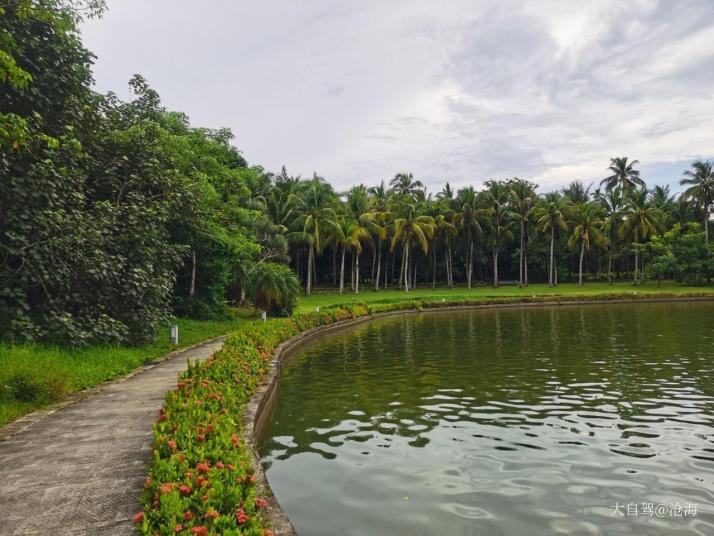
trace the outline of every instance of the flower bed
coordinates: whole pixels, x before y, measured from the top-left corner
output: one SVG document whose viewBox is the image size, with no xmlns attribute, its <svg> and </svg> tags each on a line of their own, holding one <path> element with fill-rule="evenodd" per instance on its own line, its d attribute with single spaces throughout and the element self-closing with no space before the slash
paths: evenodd
<svg viewBox="0 0 714 536">
<path fill-rule="evenodd" d="M 155 535 L 182 534 L 271 536 L 269 521 L 263 513 L 266 502 L 257 489 L 250 449 L 241 442 L 241 417 L 244 407 L 262 381 L 270 366 L 271 357 L 280 343 L 311 328 L 368 315 L 396 310 L 433 308 L 455 306 L 586 301 L 619 301 L 635 299 L 652 300 L 667 298 L 712 298 L 712 294 L 626 294 L 618 293 L 586 296 L 545 296 L 489 299 L 429 300 L 421 299 L 327 307 L 318 312 L 304 313 L 291 318 L 249 323 L 228 337 L 222 349 L 205 362 L 192 365 L 180 376 L 178 388 L 168 393 L 154 428 L 153 455 L 141 500 L 144 510 L 134 517 L 135 526 L 144 534 Z"/>
</svg>

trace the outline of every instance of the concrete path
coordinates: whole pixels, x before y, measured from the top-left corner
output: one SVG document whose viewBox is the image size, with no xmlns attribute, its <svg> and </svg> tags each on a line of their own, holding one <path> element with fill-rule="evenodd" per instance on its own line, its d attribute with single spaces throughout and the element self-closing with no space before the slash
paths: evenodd
<svg viewBox="0 0 714 536">
<path fill-rule="evenodd" d="M 0 535 L 106 535 L 133 534 L 131 519 L 139 510 L 138 497 L 142 491 L 146 464 L 149 459 L 152 427 L 167 390 L 175 387 L 178 373 L 185 368 L 187 359 L 204 359 L 220 348 L 223 337 L 180 352 L 127 378 L 110 383 L 97 393 L 49 414 L 40 420 L 26 419 L 30 425 L 0 443 Z"/>
</svg>

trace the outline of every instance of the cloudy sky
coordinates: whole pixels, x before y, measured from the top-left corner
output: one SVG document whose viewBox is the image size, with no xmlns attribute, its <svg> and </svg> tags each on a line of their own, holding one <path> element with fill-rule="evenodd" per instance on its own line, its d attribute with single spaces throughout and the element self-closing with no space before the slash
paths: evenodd
<svg viewBox="0 0 714 536">
<path fill-rule="evenodd" d="M 457 186 L 516 176 L 533 180 L 545 190 L 579 179 L 588 182 L 603 178 L 610 156 L 626 155 L 640 160 L 643 174 L 650 184 L 676 184 L 684 168 L 694 159 L 714 156 L 714 0 L 490 1 L 440 1 L 244 0 L 108 0 L 109 10 L 102 20 L 88 22 L 83 29 L 85 44 L 98 56 L 95 68 L 96 88 L 127 96 L 126 83 L 133 73 L 142 73 L 160 93 L 166 107 L 187 112 L 195 126 L 230 127 L 236 135 L 236 143 L 250 162 L 277 171 L 285 164 L 291 174 L 311 175 L 314 170 L 341 188 L 360 182 L 373 184 L 408 169 L 436 192 L 446 180 Z"/>
</svg>

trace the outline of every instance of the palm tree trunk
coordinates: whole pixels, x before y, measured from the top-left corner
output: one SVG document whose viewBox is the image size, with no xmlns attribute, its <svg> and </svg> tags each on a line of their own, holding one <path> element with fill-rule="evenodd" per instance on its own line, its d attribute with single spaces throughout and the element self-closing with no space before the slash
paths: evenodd
<svg viewBox="0 0 714 536">
<path fill-rule="evenodd" d="M 403 261 L 404 272 L 403 275 L 405 292 L 409 292 L 409 284 L 408 263 L 409 249 L 407 244 L 404 248 Z"/>
<path fill-rule="evenodd" d="M 518 285 L 519 287 L 523 286 L 524 276 L 524 222 L 525 221 L 521 220 L 520 225 L 520 242 L 519 265 L 519 280 Z"/>
<path fill-rule="evenodd" d="M 405 246 L 402 249 L 402 255 L 400 269 L 400 273 L 398 283 L 398 287 L 402 287 L 405 272 L 406 250 Z"/>
<path fill-rule="evenodd" d="M 336 260 L 337 256 L 337 249 L 336 246 L 333 250 L 332 259 L 333 284 L 334 286 L 337 282 Z"/>
<path fill-rule="evenodd" d="M 375 291 L 379 290 L 380 279 L 381 267 L 381 254 L 382 250 L 381 243 L 381 237 L 378 242 L 377 265 L 376 271 L 375 286 Z"/>
<path fill-rule="evenodd" d="M 608 248 L 608 284 L 611 285 L 613 284 L 612 279 L 612 247 L 611 244 Z"/>
<path fill-rule="evenodd" d="M 389 261 L 390 259 L 389 250 L 387 250 L 387 255 L 385 260 L 384 281 L 384 288 L 387 289 L 388 287 Z M 394 260 L 392 257 L 392 273 L 394 269 Z"/>
<path fill-rule="evenodd" d="M 311 295 L 312 279 L 312 265 L 314 253 L 314 248 L 312 244 L 309 245 L 308 260 L 307 276 L 306 291 L 306 295 Z"/>
<path fill-rule="evenodd" d="M 705 239 L 705 243 L 708 249 L 708 231 L 709 209 L 709 205 L 705 203 L 704 212 L 704 217 Z"/>
<path fill-rule="evenodd" d="M 583 260 L 585 247 L 585 243 L 583 239 L 581 242 L 580 256 L 579 261 L 579 272 L 578 283 L 581 288 L 583 284 Z"/>
<path fill-rule="evenodd" d="M 355 293 L 359 293 L 359 281 L 360 277 L 359 268 L 359 261 L 360 253 L 356 251 L 355 257 L 356 255 L 355 262 Z"/>
<path fill-rule="evenodd" d="M 551 229 L 550 253 L 549 277 L 549 287 L 554 287 L 554 236 L 555 238 L 554 228 Z"/>
<path fill-rule="evenodd" d="M 639 253 L 638 248 L 635 248 L 635 259 L 634 272 L 633 285 L 636 285 L 638 281 L 638 259 Z"/>
<path fill-rule="evenodd" d="M 375 249 L 373 247 L 372 263 L 371 276 L 371 280 L 374 280 L 375 274 L 377 253 Z"/>
<path fill-rule="evenodd" d="M 527 251 L 528 250 L 524 251 L 524 281 L 526 288 L 528 285 L 528 264 Z"/>
<path fill-rule="evenodd" d="M 469 248 L 466 254 L 466 286 L 471 289 L 471 278 L 473 274 L 474 266 L 474 244 L 472 239 L 471 241 L 471 233 L 469 233 Z"/>
<path fill-rule="evenodd" d="M 341 259 L 340 275 L 339 288 L 339 294 L 342 294 L 344 289 L 344 278 L 345 258 L 346 248 L 344 247 L 342 248 Z"/>
<path fill-rule="evenodd" d="M 493 288 L 497 288 L 498 286 L 498 249 L 494 249 L 493 252 Z"/>
<path fill-rule="evenodd" d="M 432 251 L 432 264 L 433 262 L 432 271 L 432 289 L 436 289 L 436 255 L 435 248 L 433 248 Z"/>
<path fill-rule="evenodd" d="M 449 280 L 448 284 L 450 289 L 453 288 L 453 262 L 452 251 L 450 243 L 449 242 L 448 251 L 449 271 L 448 276 Z"/>
</svg>

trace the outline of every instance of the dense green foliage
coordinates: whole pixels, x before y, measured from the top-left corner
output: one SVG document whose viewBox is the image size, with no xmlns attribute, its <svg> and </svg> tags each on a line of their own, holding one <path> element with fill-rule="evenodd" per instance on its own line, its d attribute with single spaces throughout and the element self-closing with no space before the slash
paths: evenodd
<svg viewBox="0 0 714 536">
<path fill-rule="evenodd" d="M 90 90 L 92 55 L 82 46 L 77 29 L 80 14 L 102 6 L 49 1 L 14 0 L 6 3 L 0 18 L 0 103 L 0 215 L 0 334 L 17 339 L 73 344 L 144 343 L 152 339 L 156 329 L 173 311 L 200 318 L 228 318 L 227 299 L 241 292 L 241 272 L 265 257 L 277 262 L 286 261 L 286 241 L 262 213 L 250 209 L 250 184 L 264 174 L 260 168 L 251 168 L 231 144 L 231 132 L 192 128 L 184 114 L 165 111 L 157 95 L 139 75 L 130 80 L 135 100 L 121 103 L 114 95 L 99 95 Z"/>
</svg>

